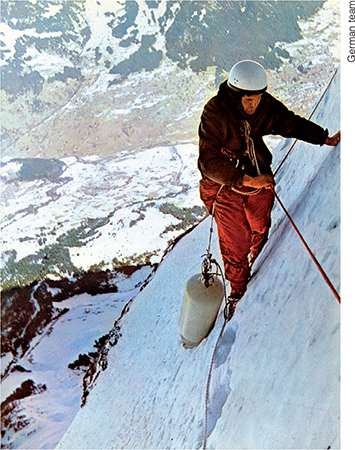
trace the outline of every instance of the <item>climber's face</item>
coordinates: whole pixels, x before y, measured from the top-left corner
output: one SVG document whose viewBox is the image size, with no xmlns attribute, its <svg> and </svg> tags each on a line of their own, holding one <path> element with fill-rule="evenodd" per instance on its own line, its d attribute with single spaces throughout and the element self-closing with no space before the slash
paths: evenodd
<svg viewBox="0 0 355 450">
<path fill-rule="evenodd" d="M 243 108 L 246 113 L 246 114 L 250 115 L 254 114 L 261 100 L 262 96 L 262 94 L 259 94 L 255 95 L 246 95 L 242 97 L 241 101 Z"/>
</svg>

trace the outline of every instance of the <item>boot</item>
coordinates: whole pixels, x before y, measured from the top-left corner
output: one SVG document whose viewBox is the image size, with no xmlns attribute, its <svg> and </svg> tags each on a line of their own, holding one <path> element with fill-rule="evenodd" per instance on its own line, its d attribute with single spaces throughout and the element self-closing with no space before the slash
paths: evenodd
<svg viewBox="0 0 355 450">
<path fill-rule="evenodd" d="M 243 295 L 244 294 L 234 294 L 230 296 L 229 296 L 227 301 L 226 310 L 226 314 L 227 322 L 229 322 L 233 316 L 235 312 L 237 304 Z"/>
</svg>

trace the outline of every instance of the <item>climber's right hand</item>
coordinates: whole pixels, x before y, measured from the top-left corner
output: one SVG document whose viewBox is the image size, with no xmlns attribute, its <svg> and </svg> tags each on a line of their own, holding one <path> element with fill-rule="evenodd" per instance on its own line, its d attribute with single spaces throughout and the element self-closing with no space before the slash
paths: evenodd
<svg viewBox="0 0 355 450">
<path fill-rule="evenodd" d="M 251 177 L 251 176 L 244 174 L 242 181 L 243 186 L 255 188 L 261 188 L 272 189 L 275 185 L 275 181 L 272 175 L 268 174 L 261 174 L 255 177 Z"/>
</svg>

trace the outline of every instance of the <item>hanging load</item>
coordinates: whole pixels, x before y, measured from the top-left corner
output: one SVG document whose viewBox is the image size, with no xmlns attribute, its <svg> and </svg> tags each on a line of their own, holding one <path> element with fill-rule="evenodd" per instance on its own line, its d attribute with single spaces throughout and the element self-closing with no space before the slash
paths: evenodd
<svg viewBox="0 0 355 450">
<path fill-rule="evenodd" d="M 202 273 L 193 275 L 186 283 L 181 310 L 179 322 L 179 329 L 183 346 L 188 349 L 198 346 L 203 339 L 207 336 L 213 327 L 223 300 L 225 293 L 224 285 L 218 277 L 218 263 L 211 259 L 209 252 L 202 264 Z M 212 264 L 216 265 L 217 271 L 212 274 Z"/>
</svg>

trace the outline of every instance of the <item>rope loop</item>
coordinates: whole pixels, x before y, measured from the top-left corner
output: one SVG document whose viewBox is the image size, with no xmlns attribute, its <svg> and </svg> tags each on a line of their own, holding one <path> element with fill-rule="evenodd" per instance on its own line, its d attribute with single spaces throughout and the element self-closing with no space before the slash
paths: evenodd
<svg viewBox="0 0 355 450">
<path fill-rule="evenodd" d="M 253 191 L 246 192 L 238 190 L 237 188 L 233 188 L 233 191 L 238 193 L 242 195 L 249 196 L 255 195 L 259 193 L 261 190 L 261 188 L 258 188 Z"/>
<path fill-rule="evenodd" d="M 254 144 L 254 142 L 250 135 L 251 133 L 251 127 L 248 121 L 244 120 L 243 121 L 245 138 L 247 146 L 247 149 L 245 153 L 248 155 L 251 162 L 253 166 L 256 166 L 257 172 L 258 175 L 262 174 L 261 173 L 256 154 Z M 238 190 L 237 188 L 233 188 L 233 192 L 234 191 L 242 195 L 245 195 L 249 196 L 258 194 L 261 190 L 261 188 L 256 188 L 255 190 L 246 192 Z"/>
<path fill-rule="evenodd" d="M 218 275 L 221 275 L 223 283 L 224 295 L 224 305 L 223 309 L 224 319 L 223 324 L 217 339 L 212 355 L 206 384 L 205 399 L 204 429 L 203 436 L 203 444 L 202 448 L 205 450 L 206 449 L 207 435 L 208 413 L 208 407 L 209 391 L 215 357 L 219 342 L 223 334 L 225 327 L 227 323 L 227 318 L 228 316 L 227 311 L 228 305 L 226 291 L 226 284 L 222 269 L 219 263 L 215 259 L 211 259 L 210 262 L 216 265 L 216 266 L 219 271 Z"/>
</svg>

